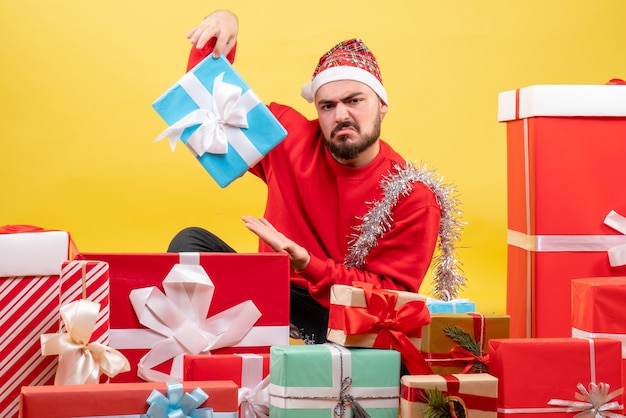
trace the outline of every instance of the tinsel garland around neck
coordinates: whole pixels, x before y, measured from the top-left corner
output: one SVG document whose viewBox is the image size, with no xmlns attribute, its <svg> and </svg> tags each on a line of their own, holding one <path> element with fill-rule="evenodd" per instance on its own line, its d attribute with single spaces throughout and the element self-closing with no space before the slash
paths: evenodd
<svg viewBox="0 0 626 418">
<path fill-rule="evenodd" d="M 355 228 L 356 232 L 351 238 L 350 245 L 344 263 L 346 267 L 363 268 L 367 256 L 372 248 L 376 246 L 379 238 L 390 229 L 393 222 L 392 211 L 401 198 L 410 194 L 414 183 L 420 182 L 427 186 L 436 196 L 441 210 L 441 220 L 437 248 L 431 264 L 433 268 L 434 284 L 433 294 L 437 299 L 446 300 L 457 298 L 459 290 L 466 283 L 460 267 L 461 262 L 457 259 L 455 243 L 459 240 L 463 230 L 464 223 L 459 220 L 461 213 L 457 207 L 456 189 L 451 185 L 444 184 L 441 177 L 424 165 L 417 167 L 413 164 L 407 162 L 405 166 L 396 165 L 392 171 L 383 177 L 380 184 L 383 191 L 383 197 L 378 201 L 370 203 L 371 207 L 365 216 L 359 219 L 363 222 Z"/>
</svg>

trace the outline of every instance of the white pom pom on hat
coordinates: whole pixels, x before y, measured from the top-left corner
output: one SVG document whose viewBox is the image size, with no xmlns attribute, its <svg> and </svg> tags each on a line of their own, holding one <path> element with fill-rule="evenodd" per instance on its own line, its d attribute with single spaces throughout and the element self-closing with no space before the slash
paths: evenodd
<svg viewBox="0 0 626 418">
<path fill-rule="evenodd" d="M 321 86 L 332 81 L 345 80 L 352 80 L 364 83 L 372 89 L 381 99 L 385 104 L 389 105 L 387 94 L 383 85 L 379 67 L 375 57 L 363 42 L 358 37 L 338 43 L 321 57 L 312 77 L 311 82 L 306 84 L 302 87 L 301 94 L 308 102 L 313 102 L 317 91 Z"/>
</svg>

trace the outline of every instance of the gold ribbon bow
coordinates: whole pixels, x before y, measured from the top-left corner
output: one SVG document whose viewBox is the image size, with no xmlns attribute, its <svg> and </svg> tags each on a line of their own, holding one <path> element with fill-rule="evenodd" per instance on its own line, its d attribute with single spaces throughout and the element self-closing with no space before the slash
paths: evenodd
<svg viewBox="0 0 626 418">
<path fill-rule="evenodd" d="M 60 308 L 61 316 L 68 333 L 58 333 L 44 334 L 40 336 L 42 355 L 60 355 L 59 362 L 55 378 L 55 385 L 61 385 L 99 383 L 99 379 L 102 374 L 113 377 L 119 373 L 130 370 L 130 365 L 126 357 L 116 350 L 99 343 L 89 342 L 97 321 L 100 308 L 99 304 L 82 298 Z"/>
<path fill-rule="evenodd" d="M 576 401 L 557 399 L 551 399 L 547 404 L 555 406 L 566 406 L 568 413 L 574 412 L 578 412 L 573 418 L 600 418 L 604 417 L 615 418 L 622 418 L 624 415 L 609 411 L 616 410 L 621 410 L 623 406 L 616 401 L 610 401 L 623 393 L 623 387 L 613 392 L 609 393 L 610 385 L 602 382 L 598 384 L 590 382 L 588 391 L 583 384 L 579 383 L 577 387 L 580 391 L 575 393 Z"/>
</svg>

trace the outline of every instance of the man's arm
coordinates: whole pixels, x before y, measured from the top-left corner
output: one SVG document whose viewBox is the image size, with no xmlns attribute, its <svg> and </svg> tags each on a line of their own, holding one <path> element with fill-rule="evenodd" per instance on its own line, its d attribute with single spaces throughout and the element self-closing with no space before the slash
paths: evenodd
<svg viewBox="0 0 626 418">
<path fill-rule="evenodd" d="M 376 288 L 415 292 L 419 291 L 431 262 L 436 247 L 441 216 L 441 210 L 434 204 L 417 209 L 407 206 L 394 211 L 394 226 L 381 236 L 365 258 L 365 266 L 348 268 L 340 262 L 312 256 L 308 266 L 299 274 L 309 282 L 309 289 L 312 296 L 324 305 L 329 303 L 330 288 L 335 284 L 351 285 L 356 281 L 371 283 Z"/>
<path fill-rule="evenodd" d="M 437 241 L 441 216 L 440 208 L 431 192 L 416 184 L 415 188 L 431 198 L 432 202 L 418 209 L 414 205 L 400 203 L 394 212 L 395 226 L 381 237 L 376 245 L 370 252 L 367 258 L 367 268 L 346 268 L 342 262 L 315 256 L 277 230 L 265 218 L 242 217 L 247 227 L 275 251 L 287 253 L 290 257 L 291 267 L 309 282 L 309 289 L 313 297 L 323 305 L 328 306 L 331 285 L 344 284 L 350 285 L 355 281 L 372 283 L 374 287 L 417 292 L 430 265 Z"/>
<path fill-rule="evenodd" d="M 267 244 L 276 252 L 284 252 L 289 255 L 291 267 L 297 272 L 306 268 L 311 258 L 307 250 L 290 239 L 280 232 L 268 221 L 264 217 L 258 218 L 250 216 L 243 216 L 242 219 L 249 230 L 254 233 Z"/>
</svg>

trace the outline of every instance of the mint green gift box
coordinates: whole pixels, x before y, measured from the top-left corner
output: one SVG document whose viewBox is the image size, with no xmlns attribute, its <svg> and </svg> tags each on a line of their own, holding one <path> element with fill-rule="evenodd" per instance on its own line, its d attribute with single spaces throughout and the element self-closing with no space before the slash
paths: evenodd
<svg viewBox="0 0 626 418">
<path fill-rule="evenodd" d="M 272 346 L 270 352 L 270 417 L 275 418 L 349 418 L 354 416 L 353 408 L 363 407 L 372 418 L 397 418 L 399 405 L 400 353 L 394 350 L 366 348 L 348 348 L 332 343 L 314 345 Z"/>
</svg>

